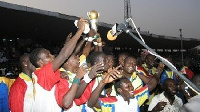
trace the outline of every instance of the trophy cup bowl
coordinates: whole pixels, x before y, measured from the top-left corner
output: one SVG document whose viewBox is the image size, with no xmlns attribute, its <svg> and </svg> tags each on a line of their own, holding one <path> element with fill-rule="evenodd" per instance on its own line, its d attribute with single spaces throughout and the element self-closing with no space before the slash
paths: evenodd
<svg viewBox="0 0 200 112">
<path fill-rule="evenodd" d="M 87 15 L 90 21 L 91 28 L 95 30 L 97 33 L 98 21 L 99 13 L 97 11 L 93 10 L 89 11 L 91 12 L 87 12 Z"/>
</svg>

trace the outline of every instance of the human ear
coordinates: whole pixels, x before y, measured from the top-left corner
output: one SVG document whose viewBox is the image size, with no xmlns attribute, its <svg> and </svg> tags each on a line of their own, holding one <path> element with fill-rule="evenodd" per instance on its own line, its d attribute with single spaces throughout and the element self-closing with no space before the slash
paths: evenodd
<svg viewBox="0 0 200 112">
<path fill-rule="evenodd" d="M 39 67 L 42 67 L 43 65 L 43 61 L 42 60 L 38 60 L 37 63 Z"/>
<path fill-rule="evenodd" d="M 121 94 L 122 93 L 122 89 L 121 88 L 117 88 L 117 91 Z"/>
</svg>

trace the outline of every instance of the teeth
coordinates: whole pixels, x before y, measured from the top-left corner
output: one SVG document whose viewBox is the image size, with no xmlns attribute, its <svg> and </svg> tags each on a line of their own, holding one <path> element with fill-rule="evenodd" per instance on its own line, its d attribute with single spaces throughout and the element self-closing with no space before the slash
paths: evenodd
<svg viewBox="0 0 200 112">
<path fill-rule="evenodd" d="M 132 70 L 133 68 L 134 67 L 129 67 L 129 70 Z"/>
</svg>

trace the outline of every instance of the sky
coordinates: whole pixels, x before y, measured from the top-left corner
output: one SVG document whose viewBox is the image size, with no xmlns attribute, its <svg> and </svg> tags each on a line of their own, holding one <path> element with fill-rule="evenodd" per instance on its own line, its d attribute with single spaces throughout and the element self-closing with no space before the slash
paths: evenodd
<svg viewBox="0 0 200 112">
<path fill-rule="evenodd" d="M 151 33 L 161 35 L 177 37 L 180 37 L 180 33 L 179 29 L 182 29 L 182 34 L 184 38 L 195 38 L 200 39 L 200 0 L 130 0 L 131 6 L 131 10 L 132 18 L 138 28 L 139 26 L 141 31 L 148 31 Z M 0 0 L 5 2 L 12 3 L 25 6 L 51 11 L 74 16 L 88 18 L 86 13 L 92 10 L 96 10 L 100 14 L 99 21 L 110 24 L 121 23 L 124 21 L 124 0 Z"/>
</svg>

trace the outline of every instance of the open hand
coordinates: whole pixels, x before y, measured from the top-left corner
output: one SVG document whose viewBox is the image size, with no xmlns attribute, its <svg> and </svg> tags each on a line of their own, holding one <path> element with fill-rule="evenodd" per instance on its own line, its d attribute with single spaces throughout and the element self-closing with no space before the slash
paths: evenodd
<svg viewBox="0 0 200 112">
<path fill-rule="evenodd" d="M 86 66 L 84 64 L 80 66 L 77 72 L 76 77 L 76 78 L 80 79 L 85 75 L 87 71 L 84 66 Z"/>
<path fill-rule="evenodd" d="M 111 72 L 109 72 L 106 76 L 105 74 L 103 81 L 102 79 L 103 83 L 110 83 L 119 78 L 120 78 L 121 73 L 118 69 L 121 67 L 119 66 L 117 67 L 112 69 Z"/>
<path fill-rule="evenodd" d="M 103 68 L 104 70 L 104 65 L 100 63 L 96 64 L 95 65 L 91 67 L 91 69 L 88 75 L 89 75 L 89 78 L 92 79 L 95 77 L 96 77 L 97 74 L 102 73 Z"/>
</svg>

